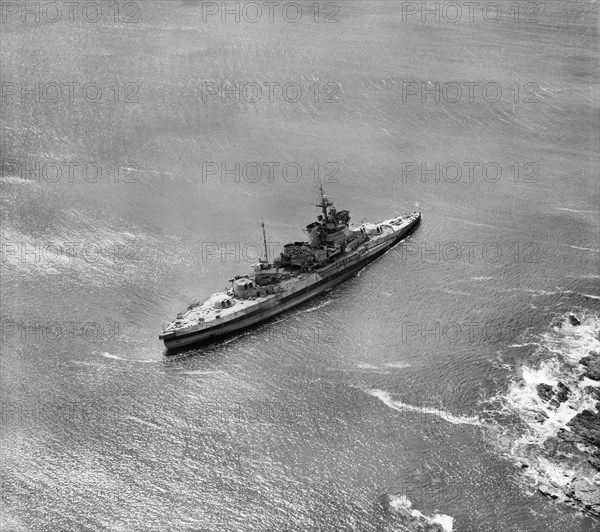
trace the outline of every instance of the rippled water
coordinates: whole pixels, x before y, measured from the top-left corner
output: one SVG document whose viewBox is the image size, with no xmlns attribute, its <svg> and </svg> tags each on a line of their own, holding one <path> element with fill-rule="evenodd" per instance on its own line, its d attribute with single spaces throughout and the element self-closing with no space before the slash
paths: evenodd
<svg viewBox="0 0 600 532">
<path fill-rule="evenodd" d="M 203 18 L 196 2 L 156 2 L 140 5 L 138 24 L 117 23 L 106 17 L 100 23 L 2 24 L 3 79 L 11 83 L 72 82 L 139 86 L 138 101 L 91 103 L 81 98 L 51 105 L 8 96 L 4 106 L 2 201 L 2 380 L 3 530 L 400 530 L 393 509 L 407 501 L 426 517 L 456 531 L 590 531 L 598 524 L 574 509 L 541 496 L 497 435 L 528 439 L 532 433 L 510 431 L 521 422 L 511 404 L 528 399 L 528 380 L 553 353 L 538 348 L 550 334 L 563 355 L 590 344 L 598 327 L 598 174 L 597 6 L 595 2 L 576 2 L 570 12 L 557 2 L 545 2 L 537 24 L 490 22 L 403 21 L 401 1 L 340 1 L 339 23 L 235 23 Z M 188 303 L 220 289 L 229 277 L 249 269 L 263 216 L 273 248 L 303 237 L 300 229 L 315 216 L 315 162 L 323 172 L 340 169 L 326 189 L 338 208 L 349 208 L 354 220 L 378 220 L 419 207 L 424 221 L 410 239 L 337 288 L 274 321 L 224 343 L 166 358 L 156 336 L 162 325 Z M 300 102 L 203 100 L 202 82 L 247 83 L 298 83 L 306 89 Z M 500 102 L 403 97 L 403 83 L 495 82 L 504 90 Z M 304 170 L 300 179 L 236 179 L 207 174 L 203 163 L 242 165 L 251 162 L 294 162 Z M 493 163 L 504 171 L 494 183 L 478 174 L 455 181 L 402 172 L 403 163 L 436 164 Z M 65 173 L 54 183 L 15 171 L 15 162 L 30 165 L 70 161 L 98 164 L 105 171 L 95 184 Z M 570 331 L 554 331 L 552 323 L 572 312 L 589 320 L 590 336 L 575 344 Z M 314 102 L 313 83 L 338 86 L 337 103 Z M 533 83 L 538 103 L 523 102 L 527 83 Z M 138 169 L 115 178 L 113 167 Z"/>
</svg>

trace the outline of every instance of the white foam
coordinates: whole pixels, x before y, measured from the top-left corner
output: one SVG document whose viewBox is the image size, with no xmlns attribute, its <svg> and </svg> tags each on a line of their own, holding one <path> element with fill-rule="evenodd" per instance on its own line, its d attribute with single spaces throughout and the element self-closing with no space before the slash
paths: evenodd
<svg viewBox="0 0 600 532">
<path fill-rule="evenodd" d="M 379 369 L 378 367 L 371 364 L 365 363 L 358 363 L 355 365 L 359 368 L 364 369 Z"/>
<path fill-rule="evenodd" d="M 525 342 L 527 343 L 517 344 L 512 344 L 507 347 L 514 348 L 520 348 L 522 347 L 535 345 L 538 346 L 540 345 L 539 342 Z"/>
<path fill-rule="evenodd" d="M 476 417 L 471 417 L 455 415 L 436 408 L 415 406 L 403 403 L 399 401 L 394 401 L 389 393 L 383 390 L 373 389 L 365 391 L 367 393 L 379 399 L 390 408 L 399 411 L 405 411 L 422 413 L 437 416 L 455 425 L 464 424 L 478 426 L 482 425 L 481 421 Z"/>
<path fill-rule="evenodd" d="M 100 356 L 111 359 L 129 362 L 146 363 L 155 363 L 158 361 L 156 360 L 146 360 L 148 359 L 143 360 L 129 359 L 117 356 L 112 354 L 108 352 L 102 352 L 101 351 Z"/>
<path fill-rule="evenodd" d="M 117 356 L 118 355 L 113 355 L 108 352 L 101 352 L 100 355 L 101 356 L 106 358 L 122 360 L 126 360 L 122 358 Z"/>
<path fill-rule="evenodd" d="M 584 247 L 576 246 L 571 245 L 570 247 L 573 249 L 575 249 L 585 251 L 596 252 L 596 253 L 600 252 L 600 250 L 597 249 Z"/>
<path fill-rule="evenodd" d="M 389 373 L 382 368 L 389 368 L 402 369 L 410 367 L 410 364 L 399 362 L 393 362 L 385 363 L 380 366 L 373 365 L 368 363 L 361 362 L 356 364 L 356 367 L 365 370 L 380 371 L 385 373 Z"/>
<path fill-rule="evenodd" d="M 384 364 L 386 367 L 390 367 L 395 368 L 402 369 L 411 367 L 411 365 L 407 363 L 397 362 L 393 362 Z"/>
<path fill-rule="evenodd" d="M 163 428 L 154 423 L 149 422 L 142 419 L 136 416 L 131 415 L 127 415 L 126 418 L 147 426 L 159 429 Z"/>
<path fill-rule="evenodd" d="M 303 312 L 312 312 L 324 307 L 330 304 L 332 300 L 328 300 L 316 306 L 304 310 Z"/>
<path fill-rule="evenodd" d="M 39 183 L 33 180 L 26 179 L 18 176 L 9 175 L 5 175 L 0 177 L 0 183 L 11 184 L 19 184 L 32 185 L 38 187 L 40 186 Z"/>
<path fill-rule="evenodd" d="M 437 514 L 432 518 L 432 523 L 436 523 L 441 525 L 443 529 L 447 532 L 452 532 L 453 528 L 454 518 L 448 515 L 444 514 Z"/>
<path fill-rule="evenodd" d="M 437 524 L 441 526 L 445 532 L 452 532 L 453 528 L 454 518 L 444 514 L 437 514 L 432 517 L 430 517 L 415 509 L 411 510 L 412 506 L 412 502 L 406 496 L 402 495 L 403 496 L 390 497 L 390 506 L 394 511 L 402 513 L 403 512 L 409 512 L 411 516 L 425 521 L 431 524 Z"/>
<path fill-rule="evenodd" d="M 367 371 L 372 373 L 385 374 L 389 374 L 390 372 L 386 370 L 382 369 L 381 369 L 377 366 L 372 365 L 367 363 L 358 363 L 357 362 L 356 367 L 362 370 Z"/>
<path fill-rule="evenodd" d="M 580 388 L 591 387 L 600 387 L 600 381 L 593 380 L 587 377 L 585 377 L 579 382 L 579 386 Z"/>
<path fill-rule="evenodd" d="M 394 511 L 399 511 L 403 509 L 408 509 L 412 507 L 412 502 L 406 496 L 402 495 L 403 496 L 390 497 L 390 505 Z"/>
<path fill-rule="evenodd" d="M 600 344 L 597 334 L 600 327 L 600 319 L 596 316 L 579 316 L 581 325 L 571 325 L 567 315 L 563 315 L 559 325 L 553 325 L 549 331 L 539 335 L 539 343 L 533 358 L 541 362 L 522 365 L 519 376 L 510 384 L 506 395 L 495 398 L 503 402 L 505 410 L 518 416 L 520 423 L 494 426 L 489 424 L 489 429 L 496 428 L 501 430 L 503 437 L 493 437 L 492 441 L 502 453 L 517 462 L 526 461 L 529 466 L 522 473 L 536 484 L 550 484 L 561 491 L 574 477 L 583 475 L 580 470 L 573 470 L 575 462 L 564 463 L 551 449 L 543 445 L 546 441 L 556 437 L 559 430 L 567 427 L 568 422 L 585 409 L 595 410 L 596 400 L 586 388 L 590 386 L 600 386 L 599 382 L 583 377 L 586 368 L 579 363 L 582 357 L 588 356 L 590 351 L 597 352 Z M 552 404 L 540 398 L 536 386 L 542 383 L 555 386 L 560 382 L 570 389 L 566 400 L 559 404 Z"/>
<path fill-rule="evenodd" d="M 588 294 L 582 294 L 586 297 L 592 299 L 600 300 L 600 296 Z"/>
</svg>

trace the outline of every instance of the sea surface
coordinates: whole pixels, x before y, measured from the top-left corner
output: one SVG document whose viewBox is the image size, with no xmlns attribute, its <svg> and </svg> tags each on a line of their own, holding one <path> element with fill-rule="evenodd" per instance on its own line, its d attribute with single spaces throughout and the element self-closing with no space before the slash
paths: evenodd
<svg viewBox="0 0 600 532">
<path fill-rule="evenodd" d="M 59 21 L 49 10 L 25 19 L 11 14 L 2 25 L 2 300 L 1 377 L 2 531 L 403 531 L 394 511 L 398 504 L 410 505 L 427 523 L 456 531 L 570 532 L 600 530 L 599 521 L 537 492 L 538 483 L 569 474 L 543 455 L 528 473 L 518 467 L 519 449 L 548 437 L 526 416 L 538 382 L 565 379 L 554 359 L 598 353 L 599 308 L 598 9 L 596 1 L 542 2 L 530 21 L 530 2 L 498 1 L 503 15 L 476 11 L 470 22 L 466 6 L 459 20 L 448 10 L 421 20 L 422 2 L 359 0 L 333 3 L 298 1 L 303 13 L 275 6 L 271 23 L 266 5 L 260 21 L 245 2 L 222 22 L 220 2 L 170 1 L 100 3 L 101 18 L 76 8 L 71 22 L 65 5 Z M 219 344 L 166 357 L 157 336 L 163 326 L 192 301 L 222 289 L 233 275 L 249 271 L 261 252 L 263 219 L 272 254 L 288 241 L 303 240 L 302 228 L 315 218 L 318 179 L 338 209 L 349 209 L 354 223 L 420 210 L 423 222 L 410 238 L 337 288 L 249 332 Z M 588 404 L 582 398 L 553 420 L 555 430 Z M 582 323 L 573 327 L 566 318 L 572 312 Z"/>
</svg>

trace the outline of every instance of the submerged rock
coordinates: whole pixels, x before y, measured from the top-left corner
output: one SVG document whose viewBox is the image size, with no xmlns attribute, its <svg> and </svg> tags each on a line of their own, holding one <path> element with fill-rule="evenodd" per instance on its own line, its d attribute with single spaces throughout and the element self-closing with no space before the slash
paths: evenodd
<svg viewBox="0 0 600 532">
<path fill-rule="evenodd" d="M 577 317 L 572 314 L 570 314 L 568 318 L 571 325 L 576 326 L 580 325 L 581 323 L 578 319 Z"/>
<path fill-rule="evenodd" d="M 546 401 L 548 401 L 552 399 L 554 395 L 554 391 L 552 386 L 548 384 L 544 383 L 539 383 L 536 387 L 537 392 L 540 397 L 541 398 Z"/>
</svg>

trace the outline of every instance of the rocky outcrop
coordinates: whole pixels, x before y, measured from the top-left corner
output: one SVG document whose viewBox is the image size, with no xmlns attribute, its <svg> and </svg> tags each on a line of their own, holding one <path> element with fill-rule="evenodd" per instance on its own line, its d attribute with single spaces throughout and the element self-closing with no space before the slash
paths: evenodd
<svg viewBox="0 0 600 532">
<path fill-rule="evenodd" d="M 592 397 L 598 401 L 600 401 L 600 387 L 595 387 L 589 386 L 584 388 L 584 391 Z"/>
<path fill-rule="evenodd" d="M 569 497 L 580 503 L 588 512 L 596 516 L 600 516 L 600 486 L 582 478 L 575 478 L 568 487 L 566 493 Z"/>
<path fill-rule="evenodd" d="M 537 392 L 540 397 L 541 398 L 546 401 L 550 401 L 554 396 L 554 391 L 552 386 L 548 384 L 544 383 L 539 383 L 536 387 Z"/>
<path fill-rule="evenodd" d="M 551 403 L 556 406 L 558 406 L 567 400 L 570 393 L 570 389 L 566 385 L 559 381 L 556 387 L 556 396 L 552 399 Z"/>
<path fill-rule="evenodd" d="M 554 499 L 559 499 L 562 501 L 566 500 L 565 493 L 561 490 L 547 484 L 540 484 L 537 489 L 542 493 Z"/>
<path fill-rule="evenodd" d="M 557 387 L 557 399 L 559 403 L 566 401 L 570 392 L 570 390 L 566 385 L 561 382 L 558 382 Z"/>
<path fill-rule="evenodd" d="M 568 386 L 559 381 L 555 388 L 549 384 L 543 383 L 537 384 L 536 389 L 539 397 L 545 401 L 549 402 L 555 406 L 558 406 L 567 400 L 571 391 Z"/>
<path fill-rule="evenodd" d="M 590 352 L 590 355 L 582 358 L 579 362 L 586 367 L 586 372 L 585 370 L 584 376 L 594 380 L 600 381 L 600 356 L 596 353 Z"/>
<path fill-rule="evenodd" d="M 573 417 L 567 424 L 571 431 L 579 436 L 588 443 L 600 448 L 600 413 L 593 412 L 590 410 L 585 410 Z"/>
<path fill-rule="evenodd" d="M 600 450 L 595 452 L 592 455 L 588 456 L 588 462 L 596 469 L 600 471 Z"/>
<path fill-rule="evenodd" d="M 580 319 L 574 314 L 558 317 L 553 321 L 548 343 L 543 337 L 540 345 L 545 349 L 536 350 L 534 361 L 540 367 L 532 370 L 536 384 L 532 385 L 530 380 L 524 378 L 521 386 L 509 397 L 519 407 L 523 407 L 526 430 L 536 437 L 537 443 L 517 443 L 508 447 L 514 456 L 515 465 L 522 473 L 535 481 L 539 492 L 559 502 L 564 502 L 580 509 L 596 518 L 600 518 L 600 419 L 600 352 L 598 348 L 590 351 L 596 339 L 600 340 L 600 328 L 596 326 L 598 319 L 586 317 Z M 584 352 L 589 352 L 587 356 L 580 358 Z M 594 331 L 589 327 L 594 323 Z M 532 402 L 531 391 L 534 395 Z M 517 429 L 516 434 L 522 433 Z"/>
</svg>

